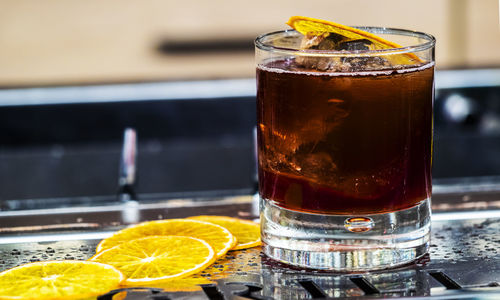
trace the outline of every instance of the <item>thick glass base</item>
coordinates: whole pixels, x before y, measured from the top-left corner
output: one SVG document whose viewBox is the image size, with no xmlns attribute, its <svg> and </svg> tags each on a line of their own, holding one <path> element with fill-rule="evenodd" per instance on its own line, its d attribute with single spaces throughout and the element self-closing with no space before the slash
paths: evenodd
<svg viewBox="0 0 500 300">
<path fill-rule="evenodd" d="M 281 207 L 266 199 L 261 199 L 261 228 L 264 253 L 273 259 L 292 265 L 309 268 L 342 271 L 362 271 L 388 268 L 409 263 L 427 253 L 429 244 L 431 215 L 430 204 L 430 199 L 426 199 L 415 206 L 404 210 L 388 213 L 358 216 L 313 214 L 290 210 Z"/>
</svg>

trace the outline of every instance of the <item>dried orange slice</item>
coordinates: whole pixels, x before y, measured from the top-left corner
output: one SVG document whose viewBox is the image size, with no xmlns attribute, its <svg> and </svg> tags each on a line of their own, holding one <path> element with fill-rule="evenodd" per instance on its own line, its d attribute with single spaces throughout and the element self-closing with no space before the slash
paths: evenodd
<svg viewBox="0 0 500 300">
<path fill-rule="evenodd" d="M 148 287 L 153 288 L 162 288 L 164 291 L 173 292 L 201 291 L 202 289 L 200 285 L 215 284 L 217 280 L 226 278 L 234 275 L 239 272 L 250 273 L 261 273 L 261 265 L 255 262 L 260 260 L 260 248 L 252 248 L 245 251 L 235 251 L 231 256 L 227 256 L 220 258 L 207 268 L 201 272 L 185 278 L 177 279 L 156 284 L 148 284 Z"/>
<path fill-rule="evenodd" d="M 402 48 L 402 46 L 365 31 L 355 28 L 332 22 L 318 19 L 300 16 L 292 16 L 286 24 L 287 24 L 299 32 L 305 35 L 321 35 L 327 33 L 334 33 L 345 37 L 345 40 L 349 40 L 366 39 L 372 42 L 373 49 L 379 49 Z M 390 55 L 389 58 L 393 64 L 408 64 L 412 65 L 422 62 L 414 53 L 403 53 L 405 54 Z"/>
<path fill-rule="evenodd" d="M 121 282 L 125 279 L 124 275 L 114 267 L 100 263 L 85 261 L 45 261 L 26 264 L 5 271 L 0 274 L 0 299 L 82 299 L 102 295 L 119 286 Z"/>
<path fill-rule="evenodd" d="M 185 277 L 203 270 L 213 263 L 216 259 L 215 250 L 206 242 L 197 238 L 182 236 L 149 236 L 122 243 L 112 248 L 99 253 L 90 259 L 94 261 L 108 264 L 115 267 L 123 273 L 127 278 L 124 283 L 126 285 L 139 285 L 162 282 Z"/>
<path fill-rule="evenodd" d="M 249 221 L 236 218 L 229 217 L 223 216 L 217 216 L 203 215 L 201 216 L 196 216 L 188 218 L 192 219 L 204 221 L 216 224 L 224 227 L 228 229 L 236 238 L 238 242 L 235 247 L 230 250 L 236 250 L 249 248 L 261 245 L 260 234 L 260 225 L 254 222 Z"/>
<path fill-rule="evenodd" d="M 171 235 L 192 237 L 201 239 L 205 241 L 213 247 L 216 253 L 217 258 L 222 256 L 235 246 L 237 241 L 230 231 L 223 227 L 210 223 L 201 221 L 184 219 L 172 219 L 168 220 L 164 220 L 144 222 L 119 231 L 115 233 L 111 236 L 101 241 L 98 245 L 96 251 L 98 253 L 127 241 L 148 236 L 164 236 Z"/>
</svg>

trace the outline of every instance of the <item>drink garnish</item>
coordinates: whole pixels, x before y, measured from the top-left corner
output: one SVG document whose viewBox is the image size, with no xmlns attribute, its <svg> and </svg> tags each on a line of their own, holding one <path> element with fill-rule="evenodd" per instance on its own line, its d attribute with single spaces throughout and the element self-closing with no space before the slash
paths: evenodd
<svg viewBox="0 0 500 300">
<path fill-rule="evenodd" d="M 355 28 L 332 22 L 318 19 L 300 16 L 292 16 L 287 23 L 291 27 L 305 36 L 302 45 L 302 49 L 335 50 L 374 50 L 404 48 L 401 45 L 391 42 L 369 32 Z M 392 65 L 414 65 L 422 62 L 414 53 L 400 53 L 396 52 L 386 56 Z"/>
<path fill-rule="evenodd" d="M 119 231 L 100 242 L 96 250 L 96 254 L 87 261 L 50 261 L 25 264 L 0 273 L 0 299 L 33 299 L 33 294 L 38 299 L 80 299 L 84 297 L 101 295 L 121 285 L 136 286 L 156 286 L 173 291 L 194 291 L 200 289 L 199 284 L 210 284 L 214 282 L 199 273 L 206 269 L 212 280 L 228 276 L 219 266 L 228 264 L 235 257 L 224 257 L 227 251 L 251 248 L 260 245 L 260 226 L 254 222 L 223 216 L 195 216 L 188 219 L 175 219 L 144 222 Z M 127 294 L 120 292 L 112 298 L 123 299 Z M 241 266 L 237 262 L 233 269 L 240 271 Z M 88 285 L 80 284 L 91 279 Z M 217 266 L 212 264 L 219 258 Z"/>
<path fill-rule="evenodd" d="M 66 260 L 67 261 L 48 261 L 29 263 L 10 269 L 0 273 L 0 299 L 32 299 L 49 300 L 60 299 L 78 299 L 94 297 L 104 294 L 109 291 L 118 287 L 126 277 L 117 269 L 109 265 L 95 262 Z"/>
<path fill-rule="evenodd" d="M 204 215 L 200 216 L 190 217 L 190 219 L 199 220 L 207 222 L 216 224 L 228 229 L 237 239 L 237 244 L 230 250 L 237 250 L 249 248 L 257 246 L 261 244 L 260 235 L 260 225 L 254 222 L 225 216 Z"/>
<path fill-rule="evenodd" d="M 147 236 L 142 238 L 130 240 L 96 254 L 91 260 L 102 263 L 111 265 L 122 272 L 126 276 L 125 285 L 133 286 L 163 282 L 186 277 L 202 271 L 212 264 L 217 258 L 213 247 L 204 240 L 185 236 Z"/>
<path fill-rule="evenodd" d="M 102 251 L 131 240 L 148 236 L 163 236 L 167 235 L 188 236 L 201 239 L 207 242 L 213 247 L 216 252 L 216 257 L 218 258 L 224 255 L 236 245 L 237 241 L 230 231 L 223 227 L 215 224 L 197 220 L 183 219 L 170 219 L 168 220 L 159 220 L 140 223 L 116 232 L 109 237 L 101 241 L 98 245 L 96 251 L 98 253 Z"/>
</svg>

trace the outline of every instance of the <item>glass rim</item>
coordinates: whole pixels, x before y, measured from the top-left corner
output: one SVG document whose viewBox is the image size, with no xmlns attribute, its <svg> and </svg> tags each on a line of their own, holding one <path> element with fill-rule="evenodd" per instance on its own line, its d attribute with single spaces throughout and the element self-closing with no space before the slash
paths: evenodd
<svg viewBox="0 0 500 300">
<path fill-rule="evenodd" d="M 306 49 L 300 49 L 274 46 L 264 41 L 265 39 L 275 35 L 285 34 L 291 34 L 298 33 L 296 30 L 292 29 L 281 30 L 263 34 L 259 36 L 254 40 L 254 44 L 258 49 L 268 51 L 283 52 L 295 55 L 320 56 L 368 56 L 385 55 L 410 53 L 428 50 L 435 46 L 436 40 L 433 35 L 422 32 L 396 28 L 369 26 L 354 26 L 354 28 L 367 31 L 374 34 L 389 34 L 406 36 L 426 39 L 426 41 L 418 44 L 396 48 L 392 48 L 371 50 L 328 50 Z"/>
</svg>

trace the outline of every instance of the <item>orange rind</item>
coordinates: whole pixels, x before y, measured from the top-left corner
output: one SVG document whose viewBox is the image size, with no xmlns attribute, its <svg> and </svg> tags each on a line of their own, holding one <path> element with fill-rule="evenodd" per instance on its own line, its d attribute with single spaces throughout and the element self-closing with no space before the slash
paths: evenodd
<svg viewBox="0 0 500 300">
<path fill-rule="evenodd" d="M 208 222 L 219 225 L 229 230 L 237 239 L 237 244 L 230 250 L 237 250 L 249 248 L 261 245 L 260 234 L 260 225 L 254 222 L 246 220 L 224 216 L 218 216 L 202 215 L 200 216 L 190 217 L 190 219 L 198 220 Z"/>
<path fill-rule="evenodd" d="M 96 251 L 98 253 L 128 241 L 149 236 L 168 236 L 172 235 L 179 236 L 184 236 L 197 238 L 205 241 L 212 246 L 216 253 L 216 257 L 218 258 L 224 255 L 237 244 L 237 240 L 227 228 L 211 223 L 196 220 L 184 219 L 170 219 L 168 220 L 163 220 L 143 222 L 116 232 L 111 236 L 101 241 L 98 245 Z"/>
<path fill-rule="evenodd" d="M 343 41 L 360 40 L 365 39 L 371 41 L 370 50 L 393 49 L 403 48 L 402 46 L 393 42 L 389 41 L 369 32 L 329 21 L 312 18 L 301 16 L 292 16 L 286 24 L 306 36 L 318 36 L 331 33 L 334 33 L 343 37 Z M 387 59 L 390 60 L 393 65 L 412 65 L 420 63 L 422 62 L 414 53 L 399 53 L 395 50 L 395 54 L 387 54 Z"/>
</svg>

